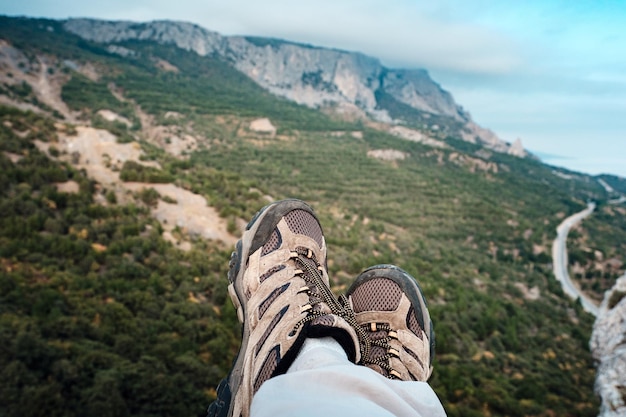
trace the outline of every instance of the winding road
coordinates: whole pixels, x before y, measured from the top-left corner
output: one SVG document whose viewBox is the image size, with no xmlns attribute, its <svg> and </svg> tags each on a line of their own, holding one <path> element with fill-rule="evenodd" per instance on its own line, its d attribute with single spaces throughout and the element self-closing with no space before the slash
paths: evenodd
<svg viewBox="0 0 626 417">
<path fill-rule="evenodd" d="M 600 309 L 585 295 L 574 285 L 568 273 L 568 258 L 566 244 L 567 236 L 571 228 L 583 219 L 591 214 L 595 210 L 596 204 L 591 201 L 586 209 L 566 218 L 557 228 L 557 236 L 553 243 L 552 249 L 553 267 L 553 271 L 556 278 L 561 284 L 565 293 L 569 296 L 574 299 L 580 298 L 583 308 L 588 312 L 597 317 Z"/>
</svg>

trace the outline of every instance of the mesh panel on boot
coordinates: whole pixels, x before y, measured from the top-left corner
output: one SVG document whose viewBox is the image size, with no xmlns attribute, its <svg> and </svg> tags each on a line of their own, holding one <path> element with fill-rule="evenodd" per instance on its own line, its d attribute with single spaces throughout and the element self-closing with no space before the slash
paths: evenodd
<svg viewBox="0 0 626 417">
<path fill-rule="evenodd" d="M 334 322 L 333 318 L 329 315 L 325 315 L 317 318 L 312 321 L 311 324 L 312 326 L 316 325 L 319 326 L 328 327 L 332 327 L 334 323 Z"/>
<path fill-rule="evenodd" d="M 258 354 L 269 336 L 288 310 L 289 306 L 283 307 L 279 312 L 272 320 L 268 325 L 265 331 L 256 346 L 256 354 Z"/>
<path fill-rule="evenodd" d="M 417 319 L 415 316 L 415 311 L 412 306 L 409 310 L 409 312 L 406 316 L 406 327 L 408 327 L 412 332 L 421 337 L 422 335 L 422 329 L 417 321 Z"/>
<path fill-rule="evenodd" d="M 255 394 L 260 387 L 262 383 L 271 377 L 274 371 L 277 367 L 280 360 L 280 346 L 276 345 L 270 352 L 266 358 L 256 379 L 253 388 Z"/>
<path fill-rule="evenodd" d="M 407 326 L 409 329 L 421 339 L 423 338 L 423 331 L 422 327 L 418 321 L 418 319 L 416 315 L 416 313 L 413 307 L 411 307 L 408 312 L 406 320 Z M 422 320 L 423 322 L 423 317 Z"/>
<path fill-rule="evenodd" d="M 266 272 L 259 277 L 259 281 L 262 283 L 263 282 L 271 276 L 276 273 L 284 269 L 286 265 L 279 265 L 271 268 Z"/>
<path fill-rule="evenodd" d="M 384 357 L 387 353 L 387 351 L 383 348 L 379 346 L 372 346 L 370 355 L 371 359 L 375 360 Z"/>
<path fill-rule="evenodd" d="M 290 212 L 285 216 L 285 220 L 291 231 L 295 233 L 305 235 L 310 237 L 316 241 L 320 247 L 322 246 L 323 236 L 321 227 L 315 217 L 305 210 L 297 209 Z"/>
<path fill-rule="evenodd" d="M 353 303 L 355 313 L 359 313 L 365 311 L 394 311 L 398 307 L 402 294 L 401 288 L 391 280 L 384 278 L 377 278 L 365 282 L 358 286 L 351 296 Z"/>
<path fill-rule="evenodd" d="M 284 292 L 285 292 L 290 285 L 290 283 L 287 283 L 282 286 L 275 289 L 259 306 L 258 312 L 258 316 L 259 320 L 261 319 L 267 310 L 276 299 Z"/>
<path fill-rule="evenodd" d="M 282 243 L 282 238 L 278 230 L 279 229 L 275 229 L 271 235 L 263 246 L 263 250 L 262 251 L 261 256 L 264 256 L 273 251 L 278 249 Z"/>
<path fill-rule="evenodd" d="M 382 330 L 374 332 L 369 331 L 369 336 L 371 340 L 378 340 L 386 338 L 389 332 Z"/>
</svg>

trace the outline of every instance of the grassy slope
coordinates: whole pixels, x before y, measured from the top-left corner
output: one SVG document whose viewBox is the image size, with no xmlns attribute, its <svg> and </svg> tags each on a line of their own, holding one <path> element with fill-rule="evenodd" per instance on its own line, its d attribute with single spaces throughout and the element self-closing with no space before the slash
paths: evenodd
<svg viewBox="0 0 626 417">
<path fill-rule="evenodd" d="M 262 204 L 249 190 L 254 187 L 277 198 L 293 196 L 308 200 L 317 208 L 328 236 L 331 274 L 339 291 L 363 268 L 376 262 L 396 262 L 420 279 L 430 301 L 437 332 L 437 360 L 433 385 L 451 415 L 528 415 L 594 415 L 598 405 L 592 393 L 593 369 L 586 345 L 593 320 L 565 297 L 552 276 L 546 254 L 533 254 L 533 244 L 548 246 L 560 213 L 570 214 L 582 208 L 586 199 L 604 195 L 597 184 L 583 180 L 562 180 L 540 163 L 494 154 L 491 159 L 501 164 L 498 173 L 471 172 L 450 162 L 451 151 L 433 154 L 432 149 L 366 129 L 363 139 L 331 136 L 323 131 L 357 129 L 361 126 L 330 121 L 327 117 L 268 95 L 225 64 L 171 48 L 146 44 L 125 44 L 143 54 L 141 59 L 127 60 L 105 54 L 101 48 L 56 32 L 51 41 L 33 20 L 15 24 L 12 18 L 0 33 L 0 37 L 13 36 L 24 49 L 33 48 L 110 68 L 108 77 L 96 84 L 81 80 L 80 90 L 64 89 L 64 98 L 73 108 L 112 106 L 103 86 L 112 82 L 158 119 L 167 111 L 180 111 L 212 143 L 209 150 L 194 153 L 189 163 L 179 164 L 156 149 L 148 150 L 180 183 L 203 194 L 227 216 L 248 216 Z M 1 319 L 7 324 L 7 347 L 0 359 L 15 379 L 24 368 L 29 376 L 20 383 L 0 387 L 15 415 L 31 415 L 26 406 L 53 401 L 52 407 L 73 408 L 89 403 L 90 398 L 116 398 L 115 406 L 132 414 L 156 415 L 182 411 L 181 398 L 192 414 L 201 414 L 200 403 L 208 401 L 219 374 L 226 373 L 236 334 L 231 308 L 225 303 L 222 280 L 227 257 L 220 247 L 206 242 L 189 256 L 173 250 L 145 227 L 159 228 L 140 208 L 94 209 L 87 189 L 69 212 L 36 211 L 37 223 L 28 212 L 16 211 L 11 218 L 33 223 L 28 235 L 4 234 L 5 247 L 18 252 L 3 252 L 3 278 Z M 51 269 L 48 264 L 54 255 L 46 245 L 16 251 L 23 241 L 41 235 L 81 242 L 70 230 L 77 210 L 88 232 L 79 255 L 69 252 Z M 236 134 L 243 117 L 269 116 L 283 134 L 280 139 L 249 140 Z M 8 179 L 2 204 L 15 205 L 14 200 L 43 204 L 37 190 L 19 188 L 33 178 Z M 395 148 L 410 154 L 406 160 L 391 164 L 366 157 L 368 149 Z M 153 330 L 141 338 L 133 350 L 116 350 L 118 337 L 142 327 Z M 37 350 L 19 357 L 14 340 L 28 328 Z M 102 238 L 98 228 L 103 221 L 110 229 L 103 244 L 117 249 L 97 254 L 88 248 Z M 170 61 L 182 71 L 178 74 L 159 72 L 151 63 L 151 55 Z M 48 297 L 69 306 L 41 314 L 28 306 L 45 303 Z M 151 316 L 166 306 L 176 316 L 200 325 L 189 333 L 179 319 Z M 47 330 L 69 320 L 81 323 L 81 332 L 54 333 Z M 179 363 L 193 364 L 194 374 L 185 384 L 176 377 Z M 524 298 L 517 284 L 538 288 L 542 297 L 534 301 Z M 26 141 L 20 142 L 7 131 L 8 142 L 16 154 L 33 147 Z M 165 388 L 175 390 L 162 406 L 147 407 Z M 186 297 L 191 290 L 208 296 L 208 304 L 191 304 Z M 105 354 L 109 358 L 88 367 L 82 355 Z M 142 218 L 136 230 L 124 232 L 128 214 Z M 18 402 L 30 389 L 41 393 L 31 405 Z M 147 380 L 129 379 L 122 369 L 131 363 L 134 375 L 153 375 Z M 451 145 L 471 154 L 477 149 L 450 138 Z M 72 392 L 64 389 L 75 373 L 82 382 Z M 117 271 L 121 258 L 132 262 L 131 272 Z M 96 262 L 76 269 L 87 252 Z M 104 302 L 113 291 L 117 312 Z M 79 91 L 95 91 L 86 104 Z M 95 312 L 108 326 L 97 330 Z M 5 157 L 2 162 L 8 173 L 16 169 Z M 28 117 L 3 110 L 11 120 Z M 53 350 L 62 342 L 78 349 Z M 74 374 L 57 371 L 69 363 Z M 140 269 L 139 278 L 126 278 L 135 269 Z M 213 115 L 226 113 L 229 124 Z M 135 298 L 150 299 L 137 308 Z M 84 274 L 99 285 L 85 284 Z M 222 316 L 217 316 L 211 306 L 221 307 Z M 151 384 L 156 373 L 163 385 Z M 25 290 L 31 295 L 28 304 L 22 298 Z M 167 265 L 185 265 L 173 272 Z M 45 360 L 46 368 L 30 356 Z M 47 277 L 43 285 L 35 276 Z"/>
</svg>

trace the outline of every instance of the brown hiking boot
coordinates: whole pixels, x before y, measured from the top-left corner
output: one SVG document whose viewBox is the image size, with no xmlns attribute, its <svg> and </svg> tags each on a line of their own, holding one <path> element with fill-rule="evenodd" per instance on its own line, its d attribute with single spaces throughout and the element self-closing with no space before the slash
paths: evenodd
<svg viewBox="0 0 626 417">
<path fill-rule="evenodd" d="M 363 355 L 360 363 L 391 379 L 425 381 L 429 378 L 432 372 L 432 362 L 434 355 L 434 332 L 422 291 L 414 278 L 400 268 L 390 265 L 378 265 L 369 268 L 359 275 L 347 293 L 349 301 L 355 313 L 357 323 L 368 333 L 371 345 L 369 351 Z"/>
<path fill-rule="evenodd" d="M 361 358 L 358 330 L 362 338 L 366 337 L 356 322 L 344 296 L 340 304 L 329 289 L 329 280 L 326 268 L 326 246 L 321 227 L 311 208 L 300 200 L 284 200 L 269 205 L 263 209 L 251 220 L 231 257 L 229 275 L 229 295 L 237 310 L 238 317 L 243 326 L 242 344 L 229 376 L 219 384 L 217 400 L 209 406 L 208 416 L 248 416 L 253 396 L 265 381 L 272 377 L 285 373 L 294 360 L 307 337 L 334 337 L 343 347 L 351 361 L 356 362 Z"/>
</svg>

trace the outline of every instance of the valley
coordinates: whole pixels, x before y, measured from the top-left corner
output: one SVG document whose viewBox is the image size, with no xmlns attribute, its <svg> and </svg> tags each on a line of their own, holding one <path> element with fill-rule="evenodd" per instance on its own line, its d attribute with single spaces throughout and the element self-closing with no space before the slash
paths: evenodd
<svg viewBox="0 0 626 417">
<path fill-rule="evenodd" d="M 0 341 L 5 348 L 0 356 L 0 403 L 10 404 L 5 415 L 35 415 L 44 408 L 52 415 L 203 415 L 237 350 L 240 329 L 225 287 L 229 254 L 246 220 L 269 201 L 293 196 L 311 202 L 322 222 L 329 247 L 328 265 L 334 291 L 341 294 L 360 271 L 375 263 L 396 263 L 418 278 L 427 296 L 437 335 L 435 370 L 431 383 L 450 416 L 596 416 L 601 402 L 594 392 L 596 366 L 588 345 L 596 318 L 589 312 L 624 273 L 626 211 L 618 193 L 626 193 L 622 178 L 605 176 L 600 179 L 546 165 L 519 152 L 520 145 L 500 143 L 462 117 L 450 94 L 420 77 L 439 98 L 427 108 L 401 102 L 393 83 L 388 90 L 378 90 L 350 71 L 384 71 L 368 58 L 315 50 L 302 53 L 301 46 L 264 39 L 227 39 L 198 27 L 162 22 L 119 29 L 120 22 L 58 21 L 0 17 L 0 210 Z M 324 60 L 319 74 L 290 73 L 295 89 L 277 85 L 271 55 L 302 54 L 310 67 L 316 54 L 346 66 L 338 79 Z M 574 287 L 591 300 L 589 304 L 573 301 L 558 280 L 570 267 Z M 322 90 L 338 101 L 314 107 L 289 100 L 289 94 L 318 99 Z M 262 54 L 258 70 L 269 77 L 266 85 L 249 76 L 255 68 L 249 54 Z M 342 93 L 352 79 L 364 100 Z M 593 213 L 574 227 L 574 219 Z"/>
</svg>

